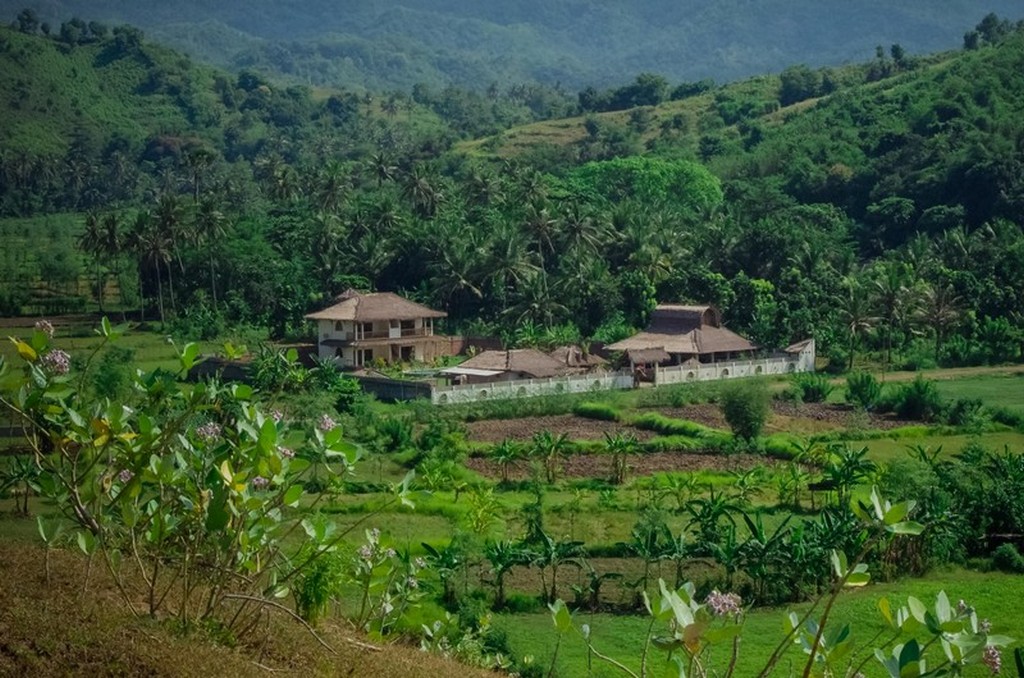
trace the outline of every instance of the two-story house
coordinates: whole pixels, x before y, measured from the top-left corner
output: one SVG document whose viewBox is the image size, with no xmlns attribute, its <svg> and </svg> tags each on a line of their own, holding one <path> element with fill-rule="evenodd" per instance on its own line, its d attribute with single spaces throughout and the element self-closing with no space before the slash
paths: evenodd
<svg viewBox="0 0 1024 678">
<path fill-rule="evenodd" d="M 355 368 L 365 366 L 378 359 L 388 363 L 399 362 L 428 362 L 450 353 L 450 342 L 448 337 L 434 335 L 434 319 L 445 318 L 447 314 L 410 301 L 390 292 L 361 293 L 350 289 L 338 296 L 334 305 L 305 317 L 318 323 L 318 355 L 324 359 L 334 359 L 342 367 Z"/>
</svg>

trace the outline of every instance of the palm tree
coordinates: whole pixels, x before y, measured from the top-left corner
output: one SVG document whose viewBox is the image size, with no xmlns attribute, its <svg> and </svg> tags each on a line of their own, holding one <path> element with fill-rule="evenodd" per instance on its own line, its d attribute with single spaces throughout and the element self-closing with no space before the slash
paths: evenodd
<svg viewBox="0 0 1024 678">
<path fill-rule="evenodd" d="M 490 242 L 485 270 L 489 271 L 491 286 L 502 310 L 506 309 L 513 290 L 521 284 L 525 277 L 540 270 L 534 261 L 533 255 L 527 249 L 526 242 L 521 233 L 505 225 L 496 232 Z"/>
<path fill-rule="evenodd" d="M 101 241 L 104 254 L 111 267 L 114 278 L 117 282 L 122 308 L 122 319 L 124 319 L 124 291 L 120 282 L 120 260 L 126 245 L 125 237 L 121 230 L 121 224 L 118 215 L 114 212 L 109 212 L 101 221 Z"/>
<path fill-rule="evenodd" d="M 142 211 L 137 215 L 134 227 L 130 237 L 132 245 L 139 257 L 140 279 L 140 287 L 144 278 L 143 269 L 155 271 L 158 289 L 158 302 L 161 324 L 165 324 L 165 310 L 163 292 L 163 284 L 160 266 L 164 266 L 168 275 L 168 284 L 172 285 L 170 263 L 173 257 L 173 244 L 168 235 L 161 229 L 148 211 Z"/>
<path fill-rule="evenodd" d="M 212 301 L 215 311 L 218 307 L 216 280 L 215 261 L 220 242 L 227 232 L 227 221 L 212 198 L 208 197 L 203 199 L 195 211 L 193 231 L 197 241 L 205 246 L 208 257 L 211 293 Z"/>
<path fill-rule="evenodd" d="M 180 272 L 184 274 L 185 270 L 180 253 L 180 247 L 183 242 L 191 238 L 191 234 L 183 216 L 183 211 L 177 195 L 165 190 L 159 197 L 157 207 L 154 216 L 155 221 L 154 226 L 168 242 L 172 255 L 177 261 Z M 169 293 L 172 310 L 176 312 L 176 303 L 172 276 L 170 267 L 168 262 L 167 268 Z"/>
<path fill-rule="evenodd" d="M 523 229 L 531 238 L 535 246 L 543 267 L 545 259 L 545 251 L 549 254 L 554 253 L 554 236 L 558 224 L 557 220 L 549 211 L 542 201 L 535 201 L 527 206 L 523 224 Z"/>
<path fill-rule="evenodd" d="M 544 271 L 540 270 L 524 277 L 520 283 L 515 303 L 507 309 L 504 314 L 513 318 L 516 324 L 522 324 L 530 322 L 543 327 L 551 327 L 568 314 L 566 307 L 551 293 L 548 284 L 548 276 Z"/>
<path fill-rule="evenodd" d="M 376 179 L 378 187 L 382 186 L 386 182 L 394 182 L 398 173 L 398 168 L 383 152 L 379 152 L 372 155 L 369 161 L 369 167 Z"/>
<path fill-rule="evenodd" d="M 855 277 L 846 277 L 843 282 L 843 295 L 840 300 L 840 316 L 848 334 L 849 342 L 849 359 L 848 370 L 853 368 L 855 353 L 861 337 L 875 326 L 878 320 L 872 313 L 871 301 Z"/>
<path fill-rule="evenodd" d="M 440 204 L 444 201 L 444 194 L 438 187 L 438 179 L 429 175 L 428 171 L 421 166 L 416 166 L 409 174 L 402 192 L 412 204 L 414 212 L 422 219 L 430 219 L 434 217 Z"/>
<path fill-rule="evenodd" d="M 212 151 L 204 147 L 184 153 L 184 159 L 185 165 L 189 168 L 191 179 L 193 199 L 193 204 L 198 205 L 201 192 L 203 175 L 213 162 L 215 157 Z"/>
<path fill-rule="evenodd" d="M 956 295 L 952 285 L 948 284 L 941 285 L 930 285 L 924 290 L 923 303 L 919 311 L 919 318 L 932 329 L 935 340 L 935 359 L 938 361 L 944 339 L 949 329 L 955 326 L 960 318 L 962 310 L 962 299 Z"/>
<path fill-rule="evenodd" d="M 473 241 L 472 231 L 463 239 L 454 239 L 440 249 L 436 257 L 428 265 L 429 280 L 436 299 L 443 303 L 451 318 L 463 318 L 466 307 L 473 300 L 482 301 L 485 272 L 480 264 L 483 257 L 482 251 Z"/>
<path fill-rule="evenodd" d="M 104 245 L 104 236 L 99 216 L 94 212 L 89 212 L 86 217 L 84 228 L 78 239 L 78 247 L 84 253 L 92 257 L 95 268 L 95 280 L 94 287 L 100 313 L 104 313 L 103 300 L 105 284 L 105 277 L 102 270 L 102 262 L 105 254 Z"/>
<path fill-rule="evenodd" d="M 892 335 L 901 316 L 901 312 L 909 294 L 907 282 L 907 273 L 905 265 L 895 262 L 884 262 L 877 266 L 876 275 L 871 281 L 871 287 L 873 294 L 873 300 L 880 313 L 881 318 L 884 322 L 885 332 L 885 368 L 887 372 L 891 362 Z"/>
<path fill-rule="evenodd" d="M 313 192 L 317 210 L 331 214 L 335 214 L 340 210 L 351 181 L 344 164 L 336 160 L 329 160 L 317 175 Z"/>
<path fill-rule="evenodd" d="M 563 250 L 574 250 L 592 254 L 601 250 L 608 237 L 608 229 L 607 225 L 600 216 L 589 212 L 584 212 L 580 202 L 574 200 L 567 207 L 560 221 L 561 228 L 560 233 L 561 246 Z"/>
</svg>

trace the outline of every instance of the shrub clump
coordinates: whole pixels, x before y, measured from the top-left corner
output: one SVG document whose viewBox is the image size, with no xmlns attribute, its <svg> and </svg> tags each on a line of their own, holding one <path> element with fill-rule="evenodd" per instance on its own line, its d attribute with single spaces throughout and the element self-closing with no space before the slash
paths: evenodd
<svg viewBox="0 0 1024 678">
<path fill-rule="evenodd" d="M 641 414 L 631 419 L 630 424 L 638 429 L 654 431 L 663 435 L 676 436 L 701 437 L 710 431 L 707 427 L 692 421 L 670 418 L 655 412 Z"/>
<path fill-rule="evenodd" d="M 582 402 L 575 407 L 573 412 L 576 416 L 598 420 L 609 421 L 619 421 L 621 414 L 613 407 L 605 403 L 591 402 Z"/>
<path fill-rule="evenodd" d="M 850 374 L 847 378 L 847 386 L 845 395 L 847 402 L 858 406 L 867 411 L 875 409 L 880 401 L 882 393 L 882 386 L 871 373 L 858 371 Z"/>
<path fill-rule="evenodd" d="M 893 404 L 893 409 L 900 418 L 924 421 L 933 421 L 940 418 L 944 410 L 944 401 L 934 382 L 926 380 L 919 375 L 913 382 L 902 386 L 896 391 Z"/>
<path fill-rule="evenodd" d="M 799 373 L 792 376 L 792 387 L 798 400 L 807 403 L 817 403 L 824 402 L 835 388 L 826 375 L 815 373 Z"/>
<path fill-rule="evenodd" d="M 1020 574 L 1024 573 L 1024 558 L 1013 544 L 1009 543 L 1005 543 L 996 548 L 993 554 L 993 565 L 996 569 L 1004 572 Z"/>
<path fill-rule="evenodd" d="M 758 380 L 747 382 L 738 382 L 724 386 L 721 391 L 719 402 L 722 413 L 734 434 L 749 443 L 759 436 L 769 415 L 770 396 L 764 384 Z"/>
</svg>

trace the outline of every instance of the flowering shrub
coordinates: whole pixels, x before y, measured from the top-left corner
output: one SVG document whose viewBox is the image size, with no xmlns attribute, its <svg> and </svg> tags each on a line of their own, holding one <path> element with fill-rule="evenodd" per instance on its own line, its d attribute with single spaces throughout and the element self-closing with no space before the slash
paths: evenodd
<svg viewBox="0 0 1024 678">
<path fill-rule="evenodd" d="M 72 373 L 68 354 L 50 345 L 52 330 L 41 324 L 28 341 L 12 339 L 23 364 L 22 377 L 0 400 L 23 424 L 38 472 L 38 493 L 75 526 L 77 543 L 90 557 L 99 556 L 133 613 L 177 617 L 184 626 L 213 622 L 228 633 L 243 634 L 290 592 L 295 580 L 344 538 L 344 534 L 306 528 L 308 542 L 299 547 L 300 558 L 286 547 L 285 537 L 301 524 L 304 476 L 313 464 L 337 474 L 354 464 L 357 452 L 334 423 L 322 420 L 288 448 L 282 443 L 300 436 L 293 423 L 263 413 L 250 386 L 211 383 L 182 386 L 175 375 L 163 370 L 137 374 L 131 399 L 121 402 L 93 398 L 87 388 L 89 357 L 81 374 Z M 198 348 L 190 343 L 178 355 L 181 376 L 196 363 Z M 103 340 L 96 352 L 119 336 L 105 318 L 98 332 Z M 40 521 L 40 532 L 48 543 L 52 540 Z"/>
</svg>

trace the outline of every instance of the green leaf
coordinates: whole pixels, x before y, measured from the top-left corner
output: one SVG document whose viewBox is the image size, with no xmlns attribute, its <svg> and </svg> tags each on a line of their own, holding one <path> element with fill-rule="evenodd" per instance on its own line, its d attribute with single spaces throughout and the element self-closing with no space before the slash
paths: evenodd
<svg viewBox="0 0 1024 678">
<path fill-rule="evenodd" d="M 877 604 L 880 612 L 887 623 L 891 626 L 893 625 L 893 618 L 890 604 L 887 598 L 883 597 L 879 599 Z"/>
<path fill-rule="evenodd" d="M 194 342 L 189 342 L 183 349 L 179 357 L 181 366 L 183 372 L 188 372 L 196 363 L 199 353 L 199 345 Z"/>
<path fill-rule="evenodd" d="M 661 636 L 657 637 L 652 637 L 651 642 L 654 647 L 666 652 L 673 652 L 683 647 L 683 643 L 682 640 L 673 636 Z"/>
<path fill-rule="evenodd" d="M 288 488 L 284 495 L 283 500 L 284 505 L 291 507 L 297 507 L 300 501 L 303 491 L 302 485 L 296 484 Z"/>
<path fill-rule="evenodd" d="M 76 532 L 76 539 L 79 547 L 82 552 L 87 555 L 92 554 L 96 546 L 96 537 L 90 532 L 84 530 Z"/>
<path fill-rule="evenodd" d="M 112 333 L 112 328 L 110 323 L 108 317 L 104 316 L 101 320 L 100 331 L 101 335 L 106 338 L 110 337 Z"/>
<path fill-rule="evenodd" d="M 37 352 L 28 344 L 11 336 L 10 339 L 15 345 L 18 353 L 20 357 L 29 362 L 33 362 L 37 360 L 38 356 Z"/>
<path fill-rule="evenodd" d="M 659 585 L 663 604 L 666 603 L 671 609 L 679 627 L 684 628 L 690 625 L 694 622 L 693 614 L 689 607 L 684 603 L 678 594 L 667 589 L 664 580 L 659 579 Z"/>
<path fill-rule="evenodd" d="M 886 525 L 890 525 L 901 522 L 908 515 L 911 505 L 907 502 L 902 502 L 893 506 L 885 513 L 883 521 Z"/>
<path fill-rule="evenodd" d="M 276 450 L 278 432 L 276 425 L 272 419 L 266 419 L 260 429 L 258 443 L 258 447 L 263 454 L 270 454 Z"/>
<path fill-rule="evenodd" d="M 908 605 L 911 613 L 916 620 L 921 623 L 925 623 L 925 619 L 927 610 L 923 603 L 920 600 L 913 596 L 908 596 Z"/>
<path fill-rule="evenodd" d="M 949 621 L 952 617 L 952 612 L 949 600 L 945 592 L 944 591 L 940 591 L 937 596 L 935 607 L 936 616 L 940 624 Z"/>
<path fill-rule="evenodd" d="M 841 579 L 846 575 L 848 568 L 847 558 L 844 552 L 834 549 L 831 553 L 831 560 L 834 571 L 837 577 Z"/>
<path fill-rule="evenodd" d="M 559 599 L 548 606 L 552 614 L 552 620 L 557 631 L 561 634 L 571 630 L 572 628 L 572 620 L 571 615 L 563 600 Z"/>
<path fill-rule="evenodd" d="M 886 526 L 886 529 L 893 534 L 902 535 L 919 535 L 924 531 L 925 526 L 919 523 L 912 521 L 906 521 Z"/>
<path fill-rule="evenodd" d="M 867 585 L 870 580 L 870 574 L 866 572 L 854 572 L 849 575 L 845 583 L 846 586 L 853 587 L 859 587 Z"/>
</svg>

